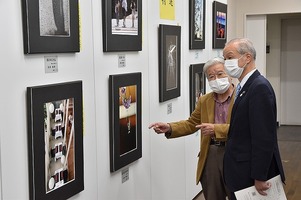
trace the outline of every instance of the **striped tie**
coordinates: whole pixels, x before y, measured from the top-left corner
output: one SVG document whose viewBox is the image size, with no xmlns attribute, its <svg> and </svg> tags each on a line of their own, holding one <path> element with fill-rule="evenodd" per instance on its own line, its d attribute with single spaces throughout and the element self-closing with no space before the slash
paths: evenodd
<svg viewBox="0 0 301 200">
<path fill-rule="evenodd" d="M 236 92 L 235 99 L 235 101 L 241 89 L 241 86 L 239 82 L 236 88 Z"/>
</svg>

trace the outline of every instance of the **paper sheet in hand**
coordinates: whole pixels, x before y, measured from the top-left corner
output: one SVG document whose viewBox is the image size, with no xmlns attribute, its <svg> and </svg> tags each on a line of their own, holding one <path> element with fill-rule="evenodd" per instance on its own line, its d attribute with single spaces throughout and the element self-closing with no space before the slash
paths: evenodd
<svg viewBox="0 0 301 200">
<path fill-rule="evenodd" d="M 267 181 L 271 182 L 271 186 L 268 190 L 264 191 L 267 193 L 267 196 L 263 196 L 258 193 L 254 186 L 240 190 L 234 193 L 237 199 L 238 200 L 287 200 L 283 187 L 283 183 L 282 183 L 280 175 L 279 175 Z"/>
</svg>

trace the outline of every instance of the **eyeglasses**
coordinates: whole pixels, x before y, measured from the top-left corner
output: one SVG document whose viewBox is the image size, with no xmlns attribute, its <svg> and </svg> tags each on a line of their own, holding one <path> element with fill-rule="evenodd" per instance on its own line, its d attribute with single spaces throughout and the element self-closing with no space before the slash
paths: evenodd
<svg viewBox="0 0 301 200">
<path fill-rule="evenodd" d="M 214 80 L 217 78 L 224 78 L 228 76 L 224 71 L 218 71 L 217 73 L 213 74 L 208 74 L 207 78 L 208 78 L 209 81 Z"/>
</svg>

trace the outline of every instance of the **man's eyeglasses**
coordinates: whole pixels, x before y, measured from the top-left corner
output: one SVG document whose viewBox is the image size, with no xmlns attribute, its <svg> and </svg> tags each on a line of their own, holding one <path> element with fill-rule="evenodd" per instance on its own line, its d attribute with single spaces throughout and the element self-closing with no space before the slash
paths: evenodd
<svg viewBox="0 0 301 200">
<path fill-rule="evenodd" d="M 224 78 L 228 76 L 224 71 L 220 71 L 214 74 L 208 74 L 207 78 L 208 78 L 209 81 L 214 80 L 217 78 Z"/>
</svg>

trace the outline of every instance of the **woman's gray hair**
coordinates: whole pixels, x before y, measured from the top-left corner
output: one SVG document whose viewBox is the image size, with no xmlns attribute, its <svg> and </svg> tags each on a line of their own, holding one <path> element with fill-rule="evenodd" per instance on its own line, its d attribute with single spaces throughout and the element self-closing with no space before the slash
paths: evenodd
<svg viewBox="0 0 301 200">
<path fill-rule="evenodd" d="M 233 39 L 226 43 L 226 46 L 233 43 L 236 43 L 238 53 L 241 55 L 245 54 L 246 53 L 252 54 L 251 55 L 255 61 L 256 59 L 256 51 L 252 42 L 247 38 L 236 38 L 234 39 Z"/>
<path fill-rule="evenodd" d="M 223 64 L 224 66 L 224 59 L 220 57 L 217 57 L 213 58 L 207 61 L 204 66 L 203 69 L 203 71 L 206 75 L 207 77 L 207 72 L 208 68 L 214 65 L 219 64 Z"/>
</svg>

